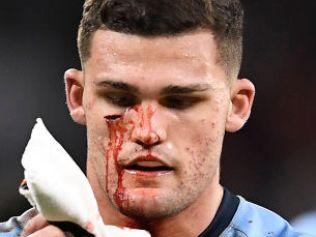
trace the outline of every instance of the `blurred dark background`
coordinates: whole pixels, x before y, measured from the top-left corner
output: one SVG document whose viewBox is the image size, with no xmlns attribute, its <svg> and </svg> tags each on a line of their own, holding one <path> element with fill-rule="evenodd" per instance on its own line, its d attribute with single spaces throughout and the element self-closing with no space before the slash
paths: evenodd
<svg viewBox="0 0 316 237">
<path fill-rule="evenodd" d="M 315 55 L 316 29 L 315 23 L 316 1 L 312 0 L 297 1 L 293 0 L 268 0 L 264 1 L 244 0 L 245 14 L 245 50 L 241 76 L 249 78 L 255 83 L 257 90 L 255 103 L 252 116 L 244 129 L 236 134 L 228 134 L 225 141 L 222 162 L 222 183 L 234 192 L 275 211 L 287 218 L 291 218 L 300 213 L 316 207 L 316 105 Z M 23 176 L 20 160 L 36 118 L 42 117 L 47 126 L 55 137 L 76 160 L 84 170 L 86 151 L 85 128 L 71 122 L 65 103 L 63 72 L 70 67 L 80 67 L 79 60 L 76 49 L 76 32 L 81 16 L 82 1 L 66 1 L 62 0 L 46 1 L 34 0 L 28 1 L 13 0 L 2 2 L 0 8 L 0 130 L 0 221 L 20 213 L 30 206 L 16 191 Z"/>
</svg>

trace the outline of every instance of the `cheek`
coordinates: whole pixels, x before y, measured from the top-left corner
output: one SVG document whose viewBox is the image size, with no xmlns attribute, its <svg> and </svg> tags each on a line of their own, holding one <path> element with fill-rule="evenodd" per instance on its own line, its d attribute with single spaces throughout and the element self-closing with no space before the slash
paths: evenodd
<svg viewBox="0 0 316 237">
<path fill-rule="evenodd" d="M 216 135 L 210 132 L 204 132 L 205 130 L 204 128 L 203 132 L 200 133 L 195 136 L 192 137 L 192 142 L 193 140 L 191 147 L 186 146 L 186 152 L 187 152 L 190 165 L 190 167 L 192 167 L 197 171 L 201 173 L 205 173 L 202 171 L 205 169 L 209 169 L 210 166 L 214 166 L 219 158 L 220 154 L 221 147 L 221 143 L 218 135 Z"/>
<path fill-rule="evenodd" d="M 215 118 L 207 119 L 203 118 L 196 121 L 183 121 L 180 126 L 174 128 L 174 139 L 177 139 L 178 147 L 193 148 L 200 153 L 203 153 L 213 149 L 220 145 L 221 145 L 225 130 L 225 123 L 223 119 Z"/>
<path fill-rule="evenodd" d="M 89 96 L 89 101 L 85 101 L 86 126 L 87 132 L 88 157 L 94 164 L 95 169 L 98 169 L 98 173 L 104 173 L 105 166 L 104 162 L 104 158 L 106 151 L 109 139 L 109 131 L 104 117 L 106 116 L 106 107 L 96 100 L 95 100 L 93 96 Z"/>
<path fill-rule="evenodd" d="M 187 122 L 182 126 L 186 127 L 182 129 L 183 133 L 180 134 L 181 129 L 177 129 L 177 136 L 174 137 L 178 139 L 178 143 L 177 147 L 181 147 L 181 153 L 180 157 L 185 161 L 181 162 L 184 170 L 185 170 L 186 175 L 191 176 L 194 180 L 198 180 L 205 177 L 209 177 L 213 175 L 215 171 L 219 164 L 219 160 L 221 152 L 222 146 L 223 136 L 224 138 L 225 123 L 221 116 L 215 117 L 211 118 L 200 118 L 200 120 Z"/>
<path fill-rule="evenodd" d="M 87 89 L 87 91 L 84 98 L 86 98 L 84 101 L 84 107 L 86 119 L 87 135 L 88 141 L 88 145 L 91 145 L 93 147 L 98 146 L 98 149 L 104 150 L 104 146 L 107 146 L 109 138 L 109 132 L 105 117 L 109 115 L 114 115 L 123 113 L 122 111 L 112 107 L 107 104 L 103 98 L 93 93 L 91 90 Z"/>
<path fill-rule="evenodd" d="M 84 108 L 86 119 L 86 120 L 88 135 L 92 135 L 94 136 L 95 134 L 103 132 L 106 127 L 106 125 L 104 121 L 104 109 L 102 105 L 101 106 L 100 101 L 96 96 L 92 96 L 94 95 L 88 91 L 86 94 L 84 102 Z M 102 130 L 97 130 L 100 129 Z"/>
<path fill-rule="evenodd" d="M 104 149 L 108 142 L 108 137 L 109 132 L 105 122 L 101 113 L 96 115 L 90 114 L 90 116 L 87 116 L 86 119 L 87 136 L 88 142 L 88 148 L 89 150 L 94 152 L 94 154 L 100 156 L 98 155 L 104 154 Z"/>
</svg>

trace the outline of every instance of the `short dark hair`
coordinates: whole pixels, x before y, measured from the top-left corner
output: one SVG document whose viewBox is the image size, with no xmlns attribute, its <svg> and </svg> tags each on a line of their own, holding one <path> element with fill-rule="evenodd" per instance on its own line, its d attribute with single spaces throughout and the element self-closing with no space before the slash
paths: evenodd
<svg viewBox="0 0 316 237">
<path fill-rule="evenodd" d="M 242 55 L 242 39 L 243 17 L 243 10 L 239 0 L 86 0 L 84 6 L 83 15 L 79 29 L 78 38 L 78 46 L 80 57 L 83 64 L 90 55 L 90 44 L 92 36 L 97 29 L 107 29 L 113 31 L 150 37 L 168 35 L 168 36 L 191 31 L 198 29 L 210 29 L 213 33 L 218 47 L 220 60 L 224 65 L 229 77 L 237 77 L 240 68 Z"/>
</svg>

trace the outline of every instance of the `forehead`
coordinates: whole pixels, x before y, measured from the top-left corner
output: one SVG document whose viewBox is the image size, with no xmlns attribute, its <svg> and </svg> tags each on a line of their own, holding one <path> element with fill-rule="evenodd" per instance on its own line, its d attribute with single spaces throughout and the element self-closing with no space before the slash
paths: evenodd
<svg viewBox="0 0 316 237">
<path fill-rule="evenodd" d="M 173 36 L 148 37 L 144 37 L 136 35 L 127 34 L 105 30 L 97 30 L 93 37 L 91 48 L 92 53 L 100 50 L 104 50 L 108 53 L 116 53 L 122 57 L 126 57 L 143 55 L 147 55 L 148 51 L 151 51 L 152 57 L 159 58 L 162 56 L 177 57 L 181 58 L 184 57 L 188 59 L 195 59 L 208 58 L 216 55 L 216 48 L 213 34 L 207 30 L 201 30 Z M 163 50 L 167 48 L 167 51 Z"/>
<path fill-rule="evenodd" d="M 224 77 L 224 71 L 218 62 L 218 54 L 216 44 L 213 35 L 209 30 L 197 31 L 175 36 L 145 37 L 115 32 L 107 30 L 97 30 L 94 35 L 91 42 L 91 55 L 86 64 L 85 68 L 95 74 L 94 77 L 111 77 L 111 79 L 119 78 L 121 80 L 127 80 L 132 83 L 142 78 L 148 81 L 153 80 L 158 80 L 163 81 L 164 77 L 175 82 L 179 81 L 184 82 L 188 79 L 189 83 L 193 78 L 200 78 L 200 80 L 204 80 L 215 77 Z"/>
</svg>

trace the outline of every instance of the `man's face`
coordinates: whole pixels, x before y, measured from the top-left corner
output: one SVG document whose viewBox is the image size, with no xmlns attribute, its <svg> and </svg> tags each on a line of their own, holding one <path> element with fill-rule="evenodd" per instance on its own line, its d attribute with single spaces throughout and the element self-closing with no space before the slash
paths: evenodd
<svg viewBox="0 0 316 237">
<path fill-rule="evenodd" d="M 199 31 L 173 37 L 162 37 L 146 38 L 103 30 L 98 30 L 93 37 L 91 45 L 91 55 L 84 67 L 84 89 L 83 102 L 86 119 L 88 142 L 88 164 L 93 168 L 88 172 L 93 172 L 96 177 L 106 199 L 115 207 L 128 216 L 147 218 L 156 218 L 170 216 L 199 201 L 200 197 L 218 184 L 219 162 L 230 98 L 230 92 L 224 71 L 218 62 L 216 46 L 212 34 L 208 31 Z"/>
</svg>

